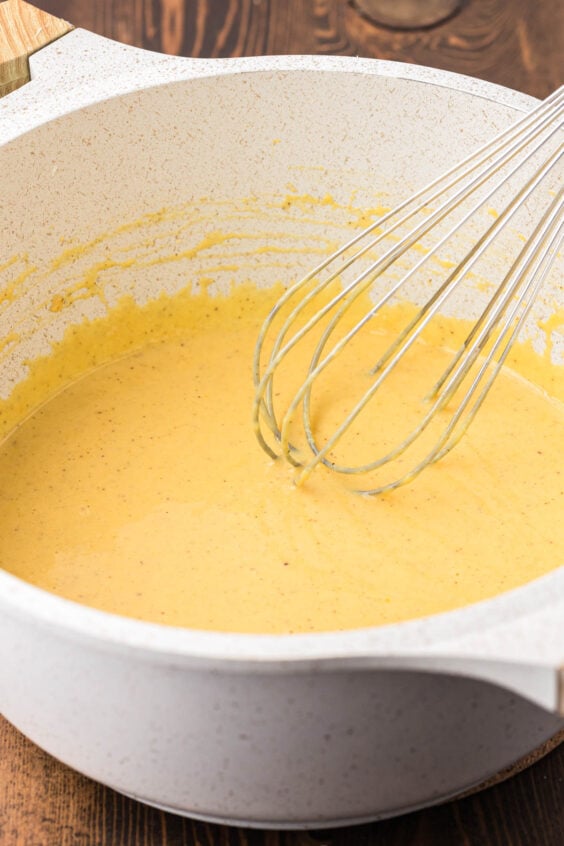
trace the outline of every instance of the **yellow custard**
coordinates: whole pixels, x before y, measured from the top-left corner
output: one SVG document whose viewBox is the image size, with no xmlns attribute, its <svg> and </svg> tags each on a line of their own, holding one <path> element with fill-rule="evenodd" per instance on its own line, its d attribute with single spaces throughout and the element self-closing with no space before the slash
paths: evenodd
<svg viewBox="0 0 564 846">
<path fill-rule="evenodd" d="M 201 629 L 266 633 L 309 632 L 379 625 L 453 609 L 521 585 L 562 564 L 564 545 L 562 450 L 564 403 L 506 370 L 501 375 L 471 429 L 455 451 L 423 473 L 413 485 L 376 498 L 352 494 L 344 480 L 321 469 L 297 489 L 289 466 L 269 459 L 256 443 L 251 422 L 253 350 L 260 324 L 278 292 L 243 287 L 226 296 L 181 294 L 139 307 L 129 300 L 102 319 L 68 332 L 51 357 L 36 361 L 29 376 L 0 407 L 0 425 L 13 430 L 0 445 L 0 563 L 3 568 L 42 588 L 87 605 L 141 619 Z M 64 379 L 87 369 L 87 351 L 97 344 L 115 357 L 60 391 Z M 449 352 L 431 344 L 430 353 L 447 363 Z M 40 402 L 44 403 L 14 429 L 12 424 Z M 445 336 L 458 321 L 444 319 Z M 399 414 L 390 396 L 389 415 Z"/>
</svg>

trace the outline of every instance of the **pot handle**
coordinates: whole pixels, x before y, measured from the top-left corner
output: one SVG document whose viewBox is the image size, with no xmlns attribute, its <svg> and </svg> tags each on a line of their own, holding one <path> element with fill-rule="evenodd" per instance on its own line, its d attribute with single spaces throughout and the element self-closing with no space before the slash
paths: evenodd
<svg viewBox="0 0 564 846">
<path fill-rule="evenodd" d="M 390 660 L 390 665 L 398 667 L 477 679 L 511 691 L 552 713 L 564 718 L 564 666 L 556 667 L 536 662 L 525 662 L 489 659 L 478 657 L 438 654 L 434 656 L 418 656 L 414 659 L 406 658 L 396 659 L 395 663 Z"/>
<path fill-rule="evenodd" d="M 0 98 L 30 81 L 29 56 L 74 28 L 71 24 L 40 10 L 23 0 L 6 0 L 0 3 Z"/>
</svg>

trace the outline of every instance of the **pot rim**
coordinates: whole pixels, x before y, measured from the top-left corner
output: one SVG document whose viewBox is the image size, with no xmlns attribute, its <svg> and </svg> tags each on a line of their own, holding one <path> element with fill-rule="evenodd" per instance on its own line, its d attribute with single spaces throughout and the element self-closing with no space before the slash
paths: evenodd
<svg viewBox="0 0 564 846">
<path fill-rule="evenodd" d="M 453 611 L 384 626 L 334 632 L 276 635 L 227 633 L 180 628 L 128 618 L 87 607 L 40 589 L 0 569 L 0 610 L 9 616 L 26 619 L 113 650 L 141 650 L 151 655 L 190 661 L 211 660 L 229 665 L 302 666 L 318 662 L 382 661 L 403 655 L 416 656 L 450 653 L 476 655 L 481 658 L 544 661 L 547 665 L 562 661 L 563 651 L 557 637 L 558 621 L 564 619 L 564 566 L 512 591 Z M 384 60 L 327 56 L 275 56 L 234 59 L 191 59 L 167 56 L 126 46 L 78 28 L 30 57 L 32 81 L 0 100 L 0 146 L 52 120 L 111 98 L 198 78 L 261 72 L 285 73 L 297 71 L 369 74 L 423 83 L 469 94 L 522 112 L 538 102 L 535 98 L 499 85 L 447 71 Z"/>
<path fill-rule="evenodd" d="M 380 665 L 386 665 L 386 658 L 452 656 L 553 664 L 562 663 L 562 647 L 556 652 L 544 635 L 555 628 L 555 621 L 564 619 L 564 566 L 527 584 L 485 600 L 450 611 L 397 623 L 342 631 L 301 634 L 251 634 L 209 631 L 154 623 L 110 613 L 69 600 L 28 583 L 0 568 L 0 613 L 70 634 L 75 639 L 92 641 L 113 651 L 142 651 L 154 656 L 201 661 L 211 660 L 230 665 L 283 665 L 299 663 L 309 666 L 318 662 L 348 665 L 356 659 L 361 665 L 373 659 Z M 531 649 L 523 651 L 523 644 L 511 649 L 521 633 L 528 635 L 526 641 Z M 545 611 L 539 620 L 539 607 Z M 536 643 L 539 633 L 544 641 Z"/>
<path fill-rule="evenodd" d="M 265 72 L 280 73 L 301 71 L 312 72 L 354 73 L 417 82 L 464 93 L 523 112 L 532 108 L 540 101 L 529 95 L 494 83 L 446 70 L 388 60 L 346 56 L 294 55 L 261 56 L 223 59 L 196 59 L 161 54 L 123 44 L 81 29 L 74 29 L 29 57 L 31 81 L 0 99 L 0 145 L 59 117 L 106 100 L 151 88 L 164 88 L 171 83 L 199 79 Z"/>
</svg>

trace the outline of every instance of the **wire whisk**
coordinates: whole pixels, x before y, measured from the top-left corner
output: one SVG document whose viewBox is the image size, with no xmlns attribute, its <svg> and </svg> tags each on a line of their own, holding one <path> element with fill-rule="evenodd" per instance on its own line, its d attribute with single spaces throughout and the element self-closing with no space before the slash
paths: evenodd
<svg viewBox="0 0 564 846">
<path fill-rule="evenodd" d="M 562 184 L 564 86 L 517 122 L 458 164 L 388 212 L 287 289 L 270 312 L 259 333 L 254 360 L 254 427 L 259 443 L 271 458 L 282 457 L 296 468 L 296 483 L 302 483 L 319 464 L 346 476 L 365 477 L 364 484 L 355 479 L 354 490 L 371 495 L 388 491 L 413 480 L 424 468 L 444 457 L 461 439 L 483 403 L 522 328 L 564 241 L 564 191 Z M 385 386 L 439 314 L 449 311 L 469 287 L 477 307 L 476 318 L 441 373 L 425 388 L 415 421 L 395 444 L 382 443 L 381 454 L 359 461 L 339 457 L 341 445 L 356 428 L 357 421 L 381 400 Z M 367 385 L 330 432 L 317 425 L 323 411 L 315 390 L 363 330 L 375 334 L 389 307 L 401 300 L 417 301 L 405 324 L 366 371 Z M 476 298 L 474 280 L 479 268 L 493 262 L 497 276 L 485 298 Z M 285 367 L 298 360 L 298 379 L 284 399 L 279 399 L 278 382 L 285 382 Z M 501 235 L 511 238 L 511 253 L 500 262 L 500 253 L 508 249 Z M 450 251 L 457 255 L 455 261 L 440 259 Z"/>
</svg>

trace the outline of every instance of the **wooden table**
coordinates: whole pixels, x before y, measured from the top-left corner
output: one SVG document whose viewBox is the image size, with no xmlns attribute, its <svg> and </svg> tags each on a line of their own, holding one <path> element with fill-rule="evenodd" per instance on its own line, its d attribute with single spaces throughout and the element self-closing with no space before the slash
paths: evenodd
<svg viewBox="0 0 564 846">
<path fill-rule="evenodd" d="M 352 3 L 345 0 L 96 0 L 43 0 L 39 6 L 80 26 L 126 43 L 181 55 L 221 57 L 281 53 L 315 53 L 371 56 L 420 63 L 462 72 L 516 88 L 541 97 L 564 82 L 564 5 L 561 0 L 466 0 L 460 12 L 448 22 L 430 29 L 401 32 L 378 27 L 360 16 Z M 522 773 L 475 796 L 389 821 L 329 832 L 283 833 L 241 830 L 193 822 L 142 806 L 77 774 L 50 758 L 0 718 L 0 846 L 249 846 L 436 846 L 564 846 L 564 744 Z"/>
</svg>

